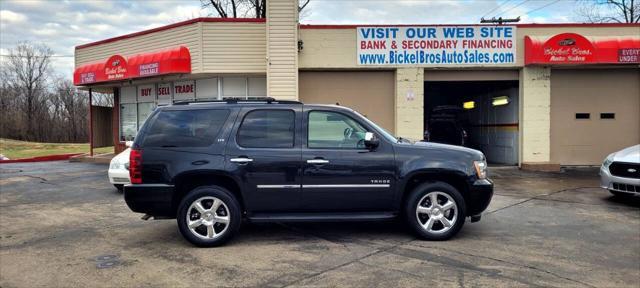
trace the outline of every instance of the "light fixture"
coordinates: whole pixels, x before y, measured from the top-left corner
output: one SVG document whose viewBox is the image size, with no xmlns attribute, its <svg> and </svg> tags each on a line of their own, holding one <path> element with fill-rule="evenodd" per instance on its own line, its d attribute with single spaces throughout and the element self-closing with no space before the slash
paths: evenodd
<svg viewBox="0 0 640 288">
<path fill-rule="evenodd" d="M 468 102 L 463 102 L 463 108 L 466 109 L 471 109 L 475 108 L 475 101 L 466 101 Z"/>
<path fill-rule="evenodd" d="M 494 97 L 492 100 L 492 106 L 499 106 L 506 105 L 510 103 L 510 100 L 508 96 L 500 96 L 498 97 Z"/>
</svg>

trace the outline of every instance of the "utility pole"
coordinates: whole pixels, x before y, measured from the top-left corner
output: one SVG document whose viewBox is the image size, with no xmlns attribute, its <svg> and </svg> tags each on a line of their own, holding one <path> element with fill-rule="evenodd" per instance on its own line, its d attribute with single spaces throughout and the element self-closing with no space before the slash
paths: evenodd
<svg viewBox="0 0 640 288">
<path fill-rule="evenodd" d="M 520 21 L 520 17 L 519 16 L 516 18 L 503 18 L 501 17 L 497 18 L 493 17 L 490 19 L 481 18 L 480 24 L 481 23 L 492 23 L 496 24 L 501 25 L 504 23 L 516 23 Z"/>
</svg>

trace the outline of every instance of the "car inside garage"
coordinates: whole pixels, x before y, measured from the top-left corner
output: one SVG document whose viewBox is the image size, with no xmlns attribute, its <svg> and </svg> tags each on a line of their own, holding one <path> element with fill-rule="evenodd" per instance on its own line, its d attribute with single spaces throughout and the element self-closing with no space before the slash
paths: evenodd
<svg viewBox="0 0 640 288">
<path fill-rule="evenodd" d="M 445 81 L 426 81 L 425 83 L 424 119 L 425 137 L 429 137 L 429 141 L 464 146 L 480 150 L 485 154 L 489 163 L 507 165 L 518 165 L 518 115 L 519 89 L 517 80 Z"/>
</svg>

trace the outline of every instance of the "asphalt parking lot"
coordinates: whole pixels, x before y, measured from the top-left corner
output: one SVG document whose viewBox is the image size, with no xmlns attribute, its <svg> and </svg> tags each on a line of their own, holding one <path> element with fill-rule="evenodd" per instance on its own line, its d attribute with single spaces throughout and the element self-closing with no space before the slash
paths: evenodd
<svg viewBox="0 0 640 288">
<path fill-rule="evenodd" d="M 27 164 L 3 164 L 0 169 L 0 287 L 7 287 L 118 287 L 125 286 L 148 287 L 205 286 L 279 287 L 300 286 L 323 287 L 338 286 L 361 287 L 475 287 L 479 286 L 500 287 L 640 287 L 640 202 L 639 198 L 619 200 L 598 187 L 597 171 L 593 169 L 570 170 L 560 173 L 542 173 L 524 172 L 511 168 L 490 170 L 496 185 L 496 196 L 480 223 L 467 223 L 458 236 L 447 242 L 429 242 L 417 240 L 400 222 L 244 225 L 239 235 L 225 247 L 204 249 L 193 247 L 180 236 L 174 220 L 141 221 L 140 216 L 129 211 L 119 193 L 107 182 L 106 165 L 59 162 L 44 162 Z"/>
</svg>

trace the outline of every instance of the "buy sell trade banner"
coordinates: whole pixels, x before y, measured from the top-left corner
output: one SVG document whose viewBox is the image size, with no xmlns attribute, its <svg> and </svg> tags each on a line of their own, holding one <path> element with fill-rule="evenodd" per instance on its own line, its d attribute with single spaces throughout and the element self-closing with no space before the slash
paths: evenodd
<svg viewBox="0 0 640 288">
<path fill-rule="evenodd" d="M 490 65 L 511 64 L 515 63 L 516 51 L 516 26 L 417 26 L 415 27 L 357 27 L 357 60 L 359 65 L 416 66 L 482 65 Z"/>
</svg>

